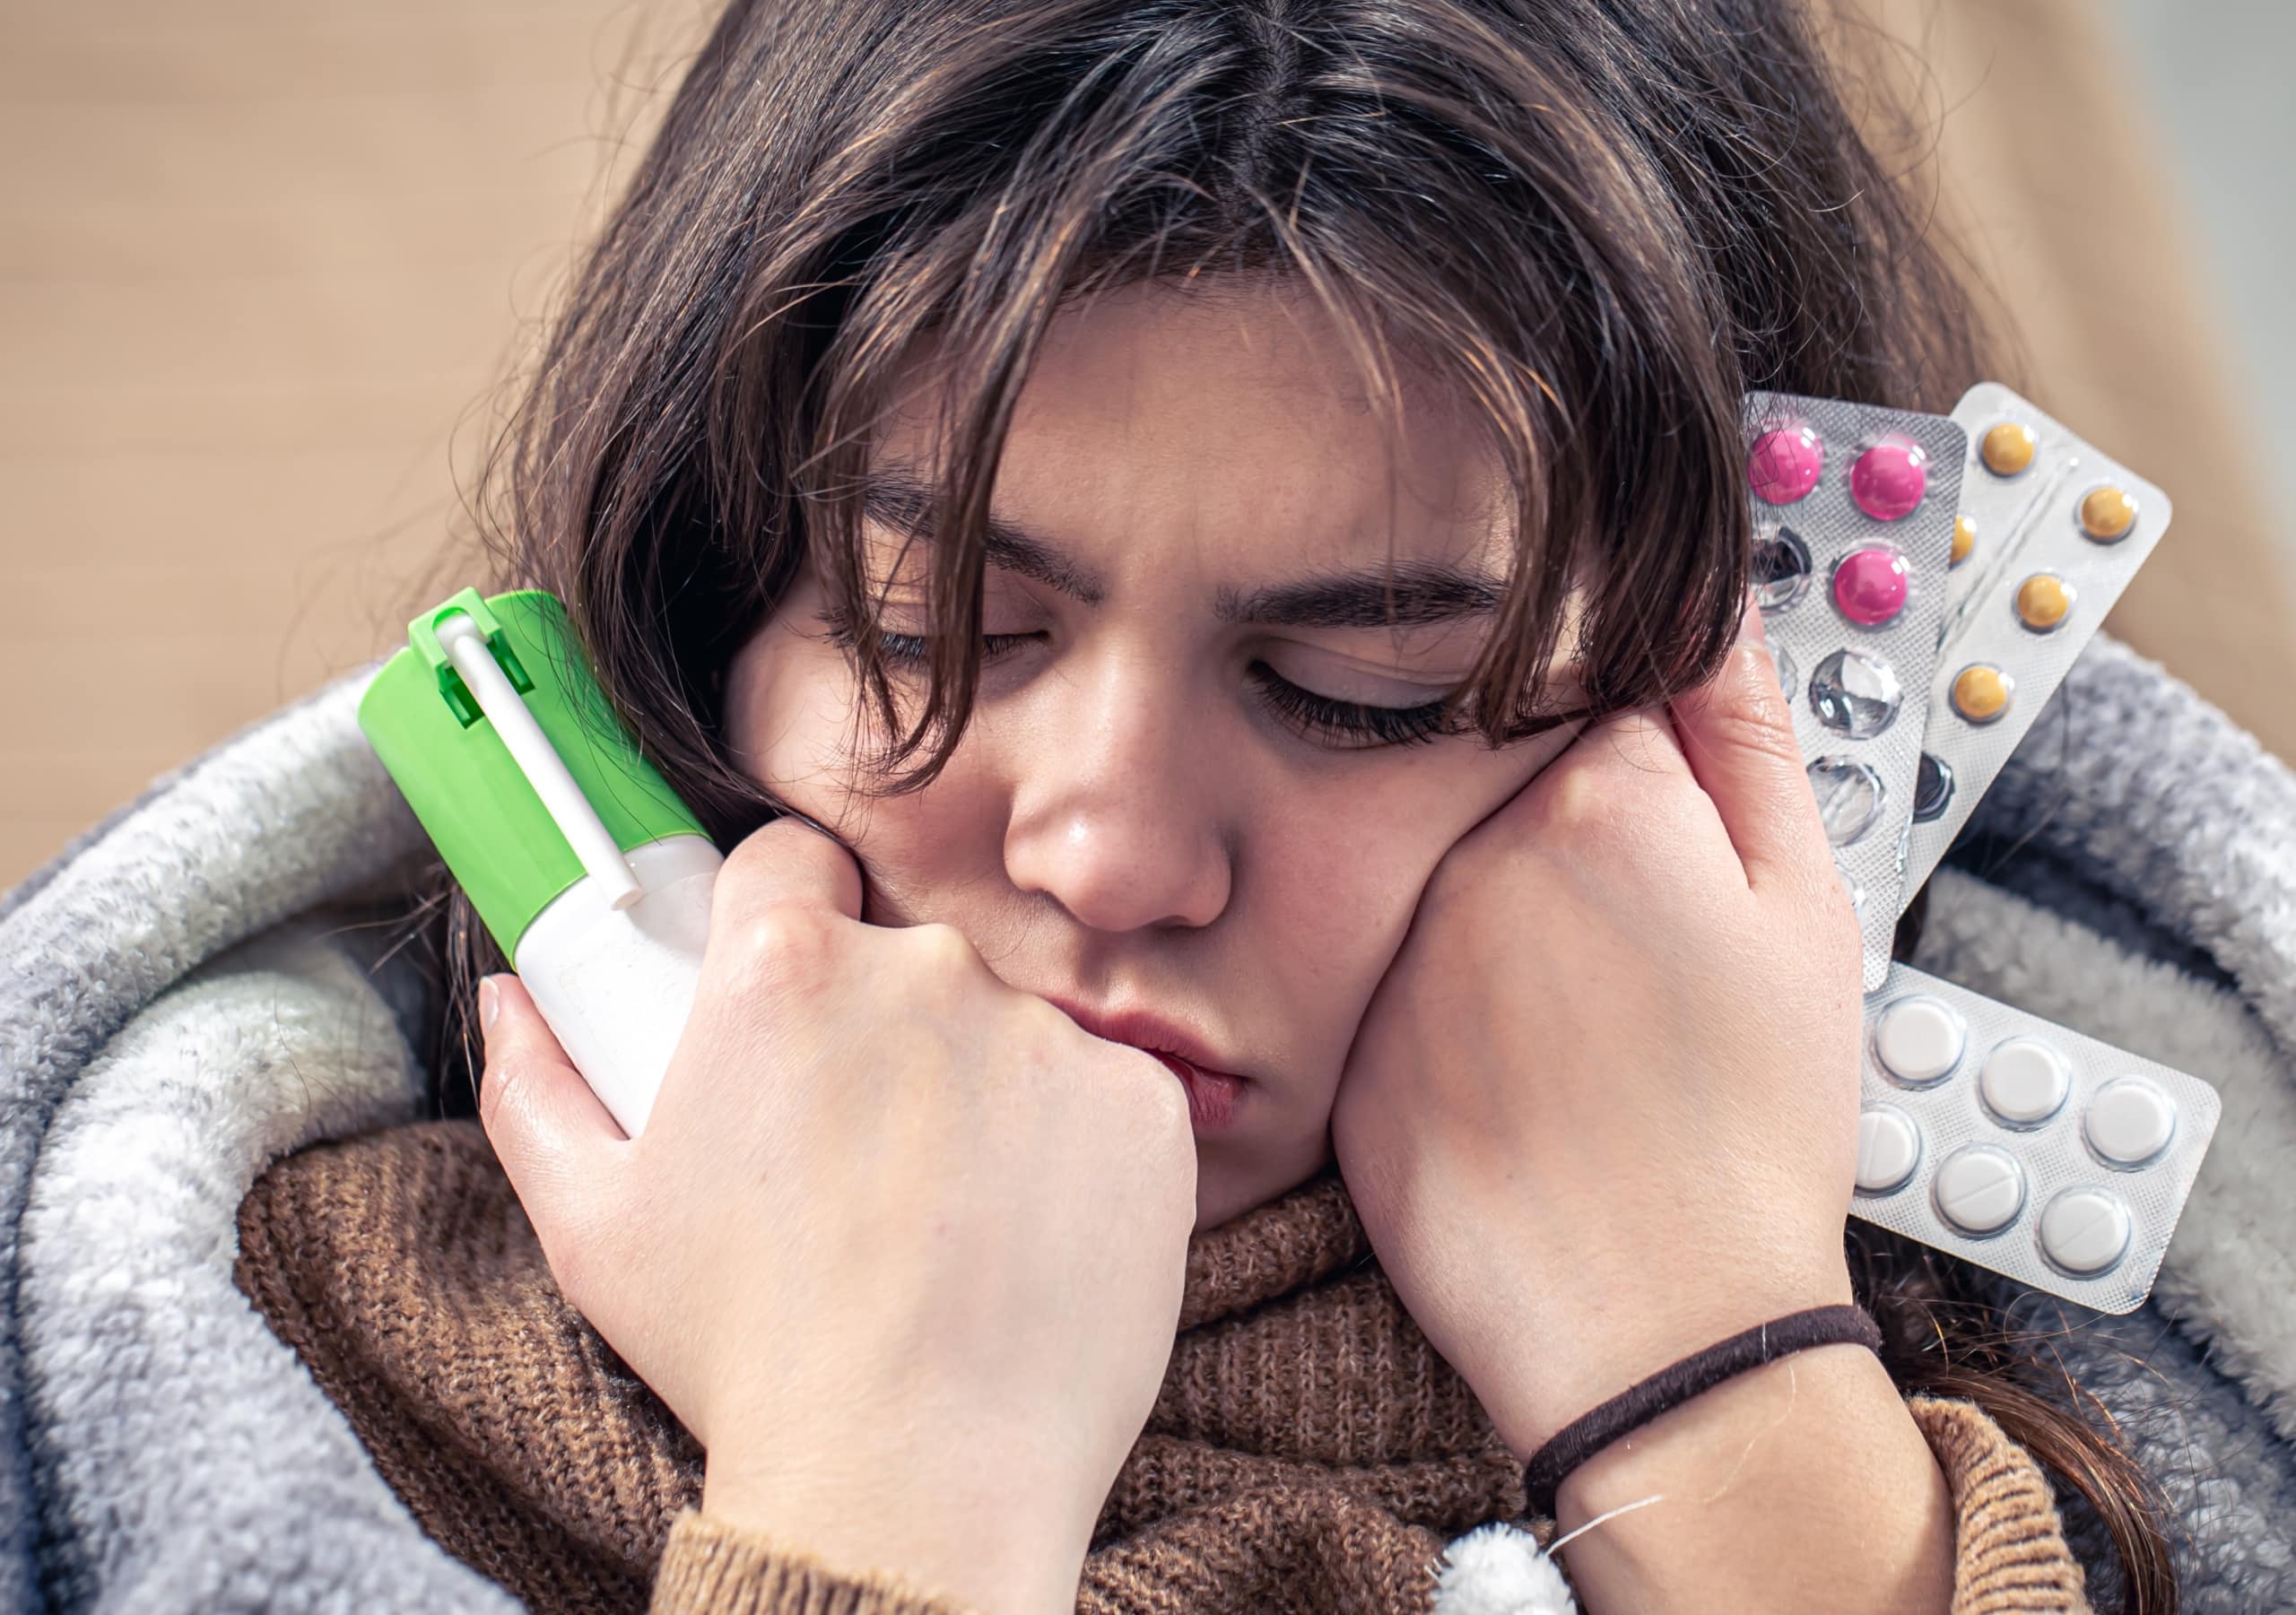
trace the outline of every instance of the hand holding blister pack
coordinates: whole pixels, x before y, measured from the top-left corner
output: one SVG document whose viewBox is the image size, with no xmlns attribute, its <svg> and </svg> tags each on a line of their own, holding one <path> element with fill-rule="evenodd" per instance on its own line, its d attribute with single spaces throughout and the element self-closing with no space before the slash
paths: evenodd
<svg viewBox="0 0 2296 1615">
<path fill-rule="evenodd" d="M 570 1059 L 628 1136 L 640 1133 L 692 1005 L 721 856 L 700 823 L 645 759 L 613 714 L 555 597 L 535 590 L 484 598 L 467 589 L 413 621 L 408 647 L 389 658 L 361 699 L 359 724 Z"/>
<path fill-rule="evenodd" d="M 1903 833 L 1909 822 L 1945 596 L 1965 442 L 1961 428 L 1944 417 L 1776 393 L 1747 395 L 1749 490 L 1753 515 L 1753 589 L 1772 656 L 1793 711 L 1796 738 L 1841 877 L 1857 911 L 1864 944 L 1864 987 L 1875 988 L 1885 976 L 1899 906 Z"/>
<path fill-rule="evenodd" d="M 2222 1101 L 2205 1082 L 1900 964 L 1868 997 L 1854 1214 L 2046 1292 L 2112 1314 L 2133 1311 L 2148 1295 L 2217 1124 Z M 1989 382 L 1970 389 L 1954 410 L 1968 443 L 1901 878 L 1893 916 L 1910 902 L 2168 524 L 2169 501 L 2158 488 L 2107 458 L 2007 388 Z"/>
<path fill-rule="evenodd" d="M 2104 456 L 2005 386 L 1985 382 L 1965 393 L 1953 412 L 1969 443 L 1941 650 L 1932 686 L 1900 909 L 1929 876 L 1980 798 L 2168 526 L 2171 507 L 2162 490 Z"/>
</svg>

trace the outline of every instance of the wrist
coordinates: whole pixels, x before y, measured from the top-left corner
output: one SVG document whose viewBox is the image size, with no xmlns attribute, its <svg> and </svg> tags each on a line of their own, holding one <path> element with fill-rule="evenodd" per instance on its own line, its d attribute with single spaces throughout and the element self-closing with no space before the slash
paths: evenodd
<svg viewBox="0 0 2296 1615">
<path fill-rule="evenodd" d="M 1595 1307 L 1558 1331 L 1550 1322 L 1540 1338 L 1567 1342 L 1567 1350 L 1503 1355 L 1498 1360 L 1523 1369 L 1502 1385 L 1474 1387 L 1502 1438 L 1518 1459 L 1525 1461 L 1573 1421 L 1655 1374 L 1746 1330 L 1810 1308 L 1850 1303 L 1854 1297 L 1846 1265 L 1838 1256 L 1829 1267 L 1800 1277 L 1721 1290 L 1683 1286 L 1654 1302 L 1647 1277 L 1633 1290 L 1641 1309 Z M 1630 1293 L 1622 1286 L 1605 1293 Z"/>
<path fill-rule="evenodd" d="M 948 1473 L 911 1452 L 871 1459 L 853 1450 L 807 1453 L 798 1463 L 761 1460 L 744 1446 L 719 1444 L 708 1455 L 701 1506 L 705 1515 L 735 1529 L 758 1532 L 811 1555 L 832 1570 L 851 1576 L 873 1571 L 896 1574 L 917 1586 L 969 1608 L 1011 1615 L 1070 1615 L 1088 1541 L 1078 1537 L 1059 1509 L 1034 1507 L 1010 1489 L 981 1487 L 977 1470 Z"/>
<path fill-rule="evenodd" d="M 1954 1510 L 1943 1473 L 1882 1362 L 1864 1347 L 1834 1343 L 1788 1355 L 1720 1385 L 1627 1436 L 1582 1464 L 1561 1487 L 1555 1515 L 1565 1533 L 1631 1502 L 1661 1499 L 1605 1521 L 1565 1549 L 1587 1608 L 1695 1609 L 1706 1615 L 1851 1608 L 1889 1612 L 1944 1610 L 1951 1601 L 1954 1573 Z"/>
</svg>

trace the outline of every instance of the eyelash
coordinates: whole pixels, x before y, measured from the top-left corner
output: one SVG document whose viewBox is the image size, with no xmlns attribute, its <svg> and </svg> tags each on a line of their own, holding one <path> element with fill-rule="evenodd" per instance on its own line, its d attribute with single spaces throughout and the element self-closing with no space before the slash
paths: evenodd
<svg viewBox="0 0 2296 1615">
<path fill-rule="evenodd" d="M 1413 708 L 1393 708 L 1335 699 L 1300 688 L 1261 663 L 1253 663 L 1248 673 L 1277 719 L 1311 741 L 1340 750 L 1361 750 L 1425 743 L 1455 727 L 1446 702 L 1437 701 Z M 878 640 L 888 663 L 905 668 L 921 667 L 928 659 L 928 648 L 924 638 L 880 631 Z M 858 635 L 850 618 L 841 609 L 829 608 L 822 614 L 831 642 L 848 651 L 857 647 Z M 1039 638 L 1036 634 L 983 635 L 982 656 L 984 665 Z"/>
</svg>

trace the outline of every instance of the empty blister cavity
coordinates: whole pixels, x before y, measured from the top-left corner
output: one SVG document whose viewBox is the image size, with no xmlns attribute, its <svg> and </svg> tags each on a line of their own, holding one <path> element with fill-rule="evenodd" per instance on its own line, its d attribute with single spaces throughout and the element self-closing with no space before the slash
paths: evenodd
<svg viewBox="0 0 2296 1615">
<path fill-rule="evenodd" d="M 2091 1276 L 2109 1271 L 2128 1253 L 2133 1223 L 2126 1203 L 2108 1190 L 2083 1186 L 2060 1192 L 2043 1210 L 2039 1221 L 2039 1242 L 2044 1254 L 2058 1267 L 2074 1275 Z"/>
<path fill-rule="evenodd" d="M 1807 546 L 1790 528 L 1782 526 L 1769 534 L 1757 537 L 1753 546 L 1751 570 L 1753 598 L 1762 612 L 1777 612 L 1796 602 L 1805 590 L 1813 572 L 1813 560 Z"/>
<path fill-rule="evenodd" d="M 1930 822 L 1942 816 L 1953 799 L 1954 777 L 1952 768 L 1933 754 L 1926 751 L 1921 753 L 1918 764 L 1912 817 L 1914 823 Z"/>
<path fill-rule="evenodd" d="M 1829 841 L 1837 847 L 1848 846 L 1864 837 L 1878 818 L 1885 794 L 1884 785 L 1874 768 L 1858 760 L 1830 754 L 1810 763 L 1806 768 Z"/>
<path fill-rule="evenodd" d="M 2014 608 L 2020 622 L 2029 630 L 2038 633 L 2050 633 L 2062 627 L 2071 614 L 2077 595 L 2073 586 L 2057 573 L 2043 571 L 2031 574 L 2020 585 L 2014 598 Z"/>
<path fill-rule="evenodd" d="M 1770 649 L 1780 687 L 1790 703 L 1795 699 L 1798 672 L 1790 652 L 1782 646 L 1771 645 Z"/>
<path fill-rule="evenodd" d="M 1949 1005 L 1934 996 L 1918 995 L 1898 1000 L 1883 1012 L 1874 1025 L 1874 1055 L 1887 1072 L 1901 1081 L 1918 1086 L 1933 1083 L 1949 1075 L 1960 1063 L 1965 1047 L 1967 1030 L 1963 1019 Z"/>
<path fill-rule="evenodd" d="M 2026 1177 L 2020 1162 L 2005 1149 L 1986 1143 L 1961 1147 L 1940 1162 L 1933 1185 L 1933 1197 L 1940 1215 L 1958 1230 L 1974 1237 L 1996 1235 L 2013 1223 L 2025 1206 Z"/>
<path fill-rule="evenodd" d="M 1754 495 L 1773 507 L 1796 503 L 1807 497 L 1823 476 L 1823 445 L 1818 432 L 1806 422 L 1789 421 L 1775 424 L 1761 431 L 1752 442 L 1748 459 L 1748 479 Z"/>
<path fill-rule="evenodd" d="M 1832 577 L 1832 594 L 1837 609 L 1852 622 L 1867 629 L 1883 626 L 1894 621 L 1905 610 L 1909 595 L 1910 569 L 1906 557 L 1892 546 L 1872 545 L 1855 550 L 1839 563 Z"/>
<path fill-rule="evenodd" d="M 2161 1089 L 2140 1076 L 2127 1076 L 2104 1085 L 2091 1102 L 2083 1120 L 2083 1133 L 2090 1146 L 2105 1163 L 2126 1169 L 2142 1168 L 2161 1153 L 2175 1134 L 2176 1107 Z"/>
<path fill-rule="evenodd" d="M 1866 1105 L 1860 1113 L 1855 1184 L 1857 1191 L 1869 1195 L 1887 1195 L 1903 1187 L 1913 1177 L 1921 1157 L 1920 1132 L 1910 1118 L 1900 1107 L 1883 1103 Z"/>
<path fill-rule="evenodd" d="M 1950 699 L 1953 711 L 1967 723 L 1982 725 L 1996 722 L 2009 710 L 2013 695 L 2013 680 L 1999 667 L 1989 664 L 1973 664 L 1957 673 L 1951 687 Z"/>
<path fill-rule="evenodd" d="M 1927 455 L 1919 445 L 1906 438 L 1891 436 L 1863 450 L 1854 464 L 1850 477 L 1852 497 L 1861 510 L 1878 521 L 1900 521 L 1919 507 L 1927 486 Z"/>
<path fill-rule="evenodd" d="M 1808 695 L 1817 716 L 1829 729 L 1861 740 L 1880 734 L 1895 719 L 1902 703 L 1902 689 L 1895 673 L 1881 658 L 1853 650 L 1838 650 L 1820 663 L 1812 676 Z"/>
<path fill-rule="evenodd" d="M 2032 1038 L 2016 1038 L 2000 1044 L 1987 1057 L 1979 1074 L 1979 1094 L 1991 1115 L 2007 1125 L 2023 1127 L 2043 1124 L 2062 1108 L 2070 1091 L 2071 1072 L 2065 1056 L 2049 1043 Z"/>
</svg>

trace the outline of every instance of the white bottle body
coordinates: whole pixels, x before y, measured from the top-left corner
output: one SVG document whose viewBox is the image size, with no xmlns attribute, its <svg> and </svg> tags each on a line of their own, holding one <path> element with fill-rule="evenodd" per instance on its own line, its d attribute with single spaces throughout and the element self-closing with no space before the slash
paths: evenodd
<svg viewBox="0 0 2296 1615">
<path fill-rule="evenodd" d="M 619 912 L 598 881 L 587 876 L 561 893 L 535 918 L 518 942 L 513 966 L 571 1062 L 629 1137 L 642 1132 L 691 1007 L 708 932 L 713 887 L 723 857 L 706 838 L 682 834 L 628 850 L 625 857 L 646 888 L 643 898 Z"/>
</svg>

